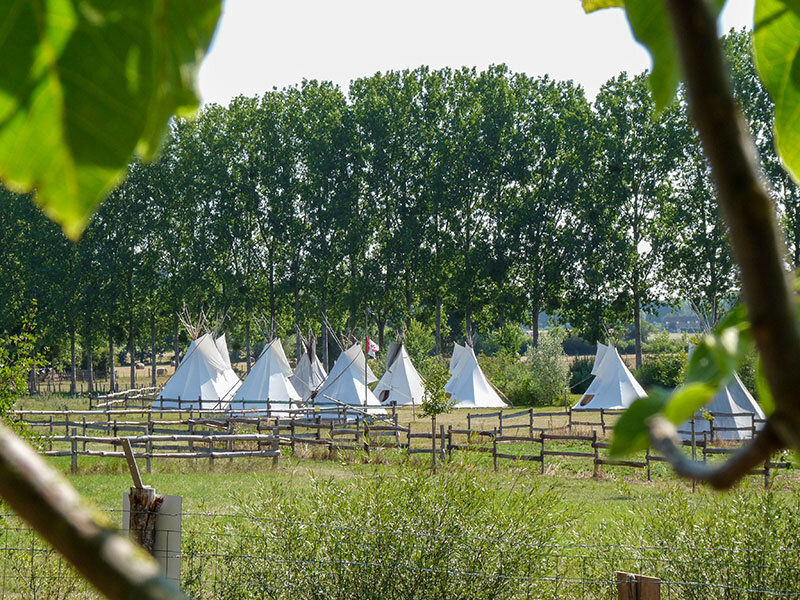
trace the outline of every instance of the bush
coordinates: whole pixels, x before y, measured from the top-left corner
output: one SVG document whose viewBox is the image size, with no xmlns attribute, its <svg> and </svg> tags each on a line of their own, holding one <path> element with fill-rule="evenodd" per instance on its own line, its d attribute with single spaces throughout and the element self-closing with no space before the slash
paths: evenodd
<svg viewBox="0 0 800 600">
<path fill-rule="evenodd" d="M 435 333 L 432 327 L 427 326 L 423 323 L 416 320 L 411 320 L 404 334 L 404 342 L 406 349 L 413 364 L 418 368 L 424 364 L 434 351 L 435 347 Z"/>
<path fill-rule="evenodd" d="M 673 338 L 666 330 L 662 330 L 657 334 L 651 337 L 650 341 L 643 344 L 643 352 L 649 354 L 674 354 L 686 351 L 689 343 L 688 335 L 684 334 L 680 339 Z"/>
<path fill-rule="evenodd" d="M 570 380 L 570 369 L 563 347 L 564 335 L 560 331 L 553 329 L 540 333 L 538 346 L 530 348 L 528 356 L 528 365 L 533 375 L 532 395 L 535 405 L 552 405 L 562 401 L 564 392 Z"/>
<path fill-rule="evenodd" d="M 665 354 L 649 355 L 644 357 L 641 367 L 635 371 L 634 375 L 641 385 L 645 387 L 655 386 L 655 385 L 667 388 L 674 388 L 684 381 L 688 359 L 686 351 L 673 354 Z"/>
<path fill-rule="evenodd" d="M 549 485 L 529 484 L 497 489 L 475 475 L 458 473 L 435 476 L 409 468 L 388 475 L 377 471 L 369 476 L 344 479 L 312 480 L 309 489 L 266 481 L 256 496 L 238 500 L 237 511 L 250 517 L 227 524 L 222 520 L 184 537 L 183 588 L 193 597 L 204 597 L 209 579 L 214 578 L 214 596 L 226 598 L 269 598 L 284 599 L 339 598 L 355 599 L 394 598 L 436 599 L 443 598 L 495 599 L 499 598 L 554 597 L 554 587 L 548 576 L 557 557 L 555 545 L 566 521 L 561 496 Z"/>
<path fill-rule="evenodd" d="M 583 394 L 591 383 L 592 378 L 591 371 L 595 360 L 588 358 L 581 358 L 573 361 L 570 367 L 570 389 L 572 393 L 579 394 Z"/>
<path fill-rule="evenodd" d="M 478 361 L 484 373 L 489 380 L 508 400 L 513 405 L 535 405 L 535 398 L 532 392 L 534 375 L 529 366 L 516 357 L 504 353 L 496 356 L 487 356 L 482 354 L 478 357 Z"/>
<path fill-rule="evenodd" d="M 527 343 L 528 339 L 521 327 L 517 324 L 506 324 L 501 328 L 489 333 L 484 337 L 480 337 L 476 336 L 476 351 L 492 356 L 502 353 L 509 354 L 515 356 L 520 353 L 522 349 Z"/>
<path fill-rule="evenodd" d="M 435 356 L 428 358 L 424 365 L 423 376 L 424 382 L 424 398 L 421 406 L 423 416 L 431 416 L 450 412 L 453 408 L 455 404 L 455 400 L 448 397 L 443 389 L 449 378 L 448 363 L 441 357 Z"/>
</svg>

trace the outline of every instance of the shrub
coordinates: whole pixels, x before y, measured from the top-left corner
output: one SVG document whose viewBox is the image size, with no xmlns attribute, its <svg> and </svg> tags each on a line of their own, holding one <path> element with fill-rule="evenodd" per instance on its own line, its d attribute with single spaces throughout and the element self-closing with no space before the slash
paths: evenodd
<svg viewBox="0 0 800 600">
<path fill-rule="evenodd" d="M 574 360 L 570 366 L 570 389 L 572 393 L 583 394 L 591 383 L 592 377 L 591 373 L 594 362 L 592 358 L 582 358 Z"/>
<path fill-rule="evenodd" d="M 534 403 L 538 405 L 550 405 L 560 402 L 570 379 L 570 368 L 563 348 L 564 334 L 554 329 L 540 333 L 538 346 L 530 348 L 528 356 L 528 365 L 533 374 L 532 385 L 532 394 Z"/>
<path fill-rule="evenodd" d="M 496 356 L 487 356 L 482 354 L 478 357 L 478 361 L 487 378 L 508 400 L 513 405 L 532 405 L 536 402 L 532 392 L 534 375 L 529 366 L 516 357 L 502 353 Z"/>
<path fill-rule="evenodd" d="M 684 379 L 688 360 L 686 351 L 673 354 L 661 354 L 645 356 L 640 368 L 636 370 L 634 375 L 641 385 L 647 387 L 656 385 L 667 388 L 676 388 Z"/>
<path fill-rule="evenodd" d="M 455 404 L 455 401 L 447 396 L 444 387 L 449 378 L 449 374 L 448 365 L 442 357 L 434 356 L 427 359 L 424 370 L 424 398 L 421 406 L 423 416 L 431 416 L 450 412 Z"/>
<path fill-rule="evenodd" d="M 477 351 L 481 352 L 487 355 L 492 356 L 502 353 L 509 354 L 515 356 L 519 353 L 528 340 L 521 327 L 517 324 L 506 324 L 501 328 L 493 331 L 476 341 Z"/>
<path fill-rule="evenodd" d="M 477 600 L 503 598 L 554 597 L 554 587 L 548 578 L 557 555 L 555 546 L 566 519 L 560 495 L 550 486 L 527 483 L 509 489 L 486 485 L 486 481 L 471 474 L 451 473 L 435 476 L 408 468 L 388 475 L 378 471 L 364 477 L 312 481 L 308 491 L 265 480 L 257 495 L 239 500 L 237 510 L 251 518 L 211 524 L 212 535 L 184 541 L 185 565 L 202 565 L 202 571 L 184 568 L 184 587 L 197 598 L 202 593 L 198 583 L 214 577 L 215 596 L 227 598 L 348 598 L 353 600 L 381 598 L 466 598 Z"/>
<path fill-rule="evenodd" d="M 417 320 L 411 320 L 405 332 L 404 338 L 404 342 L 406 349 L 413 364 L 419 368 L 424 364 L 434 351 L 435 347 L 435 332 L 432 328 Z"/>
</svg>

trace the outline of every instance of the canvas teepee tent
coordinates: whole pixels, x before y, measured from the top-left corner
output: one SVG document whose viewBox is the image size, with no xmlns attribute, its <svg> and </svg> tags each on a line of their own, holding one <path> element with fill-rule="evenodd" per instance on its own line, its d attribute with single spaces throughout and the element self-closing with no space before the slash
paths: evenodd
<svg viewBox="0 0 800 600">
<path fill-rule="evenodd" d="M 282 416 L 281 412 L 274 411 L 289 411 L 297 408 L 297 403 L 301 401 L 301 397 L 289 380 L 292 371 L 279 338 L 276 338 L 266 345 L 247 377 L 236 393 L 231 401 L 232 408 L 238 408 L 237 403 L 244 409 L 271 409 L 271 416 Z"/>
<path fill-rule="evenodd" d="M 715 416 L 713 422 L 713 435 L 715 439 L 732 440 L 741 440 L 753 438 L 753 425 L 758 431 L 762 426 L 766 415 L 735 372 L 732 379 L 724 388 L 718 391 L 704 408 L 709 413 L 722 413 Z M 701 437 L 705 434 L 712 435 L 712 426 L 709 420 L 703 417 L 702 410 L 695 415 L 695 437 Z M 688 420 L 678 428 L 678 434 L 685 439 L 691 439 L 691 422 Z M 689 351 L 690 356 L 694 348 L 690 344 Z"/>
<path fill-rule="evenodd" d="M 217 339 L 210 333 L 206 333 L 193 341 L 174 373 L 159 395 L 160 405 L 167 407 L 178 407 L 177 399 L 181 399 L 181 407 L 209 409 L 228 409 L 229 402 L 242 383 L 231 367 L 224 335 Z"/>
<path fill-rule="evenodd" d="M 633 376 L 621 358 L 615 347 L 610 345 L 606 346 L 598 343 L 597 355 L 593 366 L 592 373 L 595 377 L 573 410 L 622 409 L 631 405 L 636 398 L 641 398 L 647 395 L 642 387 Z"/>
<path fill-rule="evenodd" d="M 498 407 L 507 406 L 491 385 L 480 368 L 472 347 L 468 345 L 461 346 L 456 343 L 450 365 L 451 378 L 444 387 L 447 396 L 456 400 L 455 408 Z"/>
<path fill-rule="evenodd" d="M 300 396 L 303 402 L 307 402 L 325 380 L 326 374 L 324 369 L 316 354 L 316 344 L 312 339 L 304 343 L 304 351 L 298 362 L 293 375 L 288 379 Z"/>
<path fill-rule="evenodd" d="M 360 408 L 370 415 L 386 415 L 387 413 L 373 393 L 364 383 L 365 371 L 368 385 L 378 380 L 366 364 L 366 360 L 359 344 L 355 344 L 348 349 L 341 353 L 327 377 L 315 394 L 313 401 L 315 406 L 325 409 L 341 407 L 343 404 Z"/>
<path fill-rule="evenodd" d="M 407 405 L 421 405 L 424 394 L 424 388 L 422 379 L 413 365 L 403 343 L 391 343 L 388 351 L 386 365 L 386 371 L 373 392 L 383 404 L 400 406 Z"/>
</svg>

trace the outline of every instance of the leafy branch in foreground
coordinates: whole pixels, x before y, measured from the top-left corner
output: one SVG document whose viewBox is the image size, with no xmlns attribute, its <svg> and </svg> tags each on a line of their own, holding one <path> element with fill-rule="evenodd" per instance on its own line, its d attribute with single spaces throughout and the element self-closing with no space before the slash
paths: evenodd
<svg viewBox="0 0 800 600">
<path fill-rule="evenodd" d="M 716 30 L 716 19 L 721 3 L 702 0 L 667 0 L 658 6 L 665 7 L 684 73 L 690 109 L 710 164 L 722 212 L 729 227 L 734 256 L 741 268 L 743 295 L 748 311 L 739 306 L 701 345 L 690 363 L 688 383 L 670 397 L 658 393 L 631 407 L 615 429 L 614 451 L 627 452 L 647 442 L 647 431 L 652 445 L 667 456 L 679 474 L 709 482 L 716 487 L 729 487 L 754 466 L 782 447 L 800 448 L 800 332 L 795 301 L 783 260 L 785 251 L 773 204 L 764 186 L 753 141 L 733 97 Z M 678 449 L 674 425 L 689 416 L 725 382 L 753 342 L 760 352 L 760 388 L 771 390 L 766 396 L 774 411 L 754 441 L 722 465 L 711 469 L 688 460 Z M 769 68 L 781 73 L 781 64 L 793 60 L 787 49 L 797 48 L 800 34 L 792 4 L 779 0 L 757 0 L 756 15 L 769 18 L 756 23 L 756 59 L 763 76 L 773 90 L 780 77 L 762 73 Z M 782 66 L 784 94 L 776 98 L 776 138 L 783 111 L 796 111 L 799 98 L 790 93 L 797 83 L 786 83 L 787 67 Z M 668 24 L 657 8 L 649 15 L 659 29 Z M 780 51 L 772 44 L 763 42 L 775 34 L 784 37 Z M 664 48 L 651 42 L 649 47 L 655 61 Z M 777 148 L 786 162 L 795 158 L 779 143 Z M 625 4 L 630 19 L 632 0 Z M 765 31 L 762 27 L 779 27 L 783 29 Z M 654 67 L 654 78 L 664 78 Z"/>
<path fill-rule="evenodd" d="M 199 103 L 195 88 L 195 73 L 213 35 L 221 11 L 220 0 L 151 0 L 121 4 L 80 2 L 76 0 L 10 0 L 0 4 L 0 52 L 4 62 L 0 77 L 0 178 L 9 188 L 21 192 L 36 191 L 36 203 L 74 239 L 81 235 L 96 205 L 121 178 L 134 152 L 146 158 L 154 157 L 172 114 L 193 112 Z"/>
</svg>

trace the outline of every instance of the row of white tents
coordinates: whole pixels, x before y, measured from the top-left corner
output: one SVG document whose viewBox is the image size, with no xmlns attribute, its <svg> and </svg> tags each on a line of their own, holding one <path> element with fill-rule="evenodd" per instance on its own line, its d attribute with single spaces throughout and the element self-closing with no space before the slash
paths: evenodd
<svg viewBox="0 0 800 600">
<path fill-rule="evenodd" d="M 234 407 L 253 409 L 269 409 L 274 412 L 289 411 L 311 404 L 324 410 L 346 406 L 359 407 L 360 412 L 375 416 L 386 414 L 385 405 L 421 405 L 424 395 L 424 384 L 403 343 L 392 343 L 388 350 L 385 373 L 379 381 L 368 365 L 360 346 L 355 344 L 341 353 L 328 375 L 318 359 L 313 342 L 307 344 L 293 372 L 278 337 L 265 346 L 243 383 L 233 370 L 224 336 L 216 337 L 209 332 L 194 340 L 159 396 L 161 406 L 209 409 L 227 409 Z M 506 405 L 480 369 L 472 347 L 456 345 L 449 369 L 451 376 L 444 391 L 455 400 L 455 408 L 502 407 Z M 374 391 L 368 387 L 377 382 Z"/>
<path fill-rule="evenodd" d="M 379 381 L 367 364 L 365 356 L 358 343 L 343 351 L 327 375 L 318 358 L 313 342 L 308 343 L 293 372 L 278 337 L 265 346 L 243 383 L 233 371 L 224 335 L 216 337 L 208 333 L 193 340 L 175 372 L 160 394 L 162 406 L 175 406 L 180 398 L 183 408 L 226 409 L 238 406 L 251 409 L 268 408 L 274 412 L 289 411 L 311 404 L 323 410 L 344 406 L 357 407 L 363 413 L 374 416 L 386 415 L 385 405 L 421 405 L 424 395 L 424 385 L 403 343 L 392 343 L 388 350 L 385 373 Z M 598 344 L 592 371 L 594 378 L 573 410 L 624 409 L 647 394 L 631 373 L 614 346 Z M 505 403 L 482 372 L 471 346 L 456 344 L 449 366 L 450 378 L 444 389 L 457 408 L 506 407 Z M 705 409 L 711 413 L 719 413 L 714 422 L 715 436 L 725 439 L 744 439 L 752 436 L 752 424 L 764 419 L 764 412 L 735 374 L 729 384 L 716 393 Z M 699 436 L 711 429 L 709 421 L 698 414 L 695 419 L 695 432 Z M 678 430 L 684 437 L 688 435 L 690 424 L 686 422 Z M 368 387 L 377 382 L 374 391 Z"/>
<path fill-rule="evenodd" d="M 587 389 L 572 410 L 626 409 L 637 399 L 648 395 L 628 369 L 615 347 L 598 343 L 596 356 L 591 373 L 594 377 Z M 764 412 L 742 382 L 735 372 L 730 382 L 713 396 L 711 401 L 704 407 L 707 412 L 714 416 L 714 434 L 716 438 L 732 440 L 750 439 L 753 432 L 752 427 L 755 422 L 757 429 L 765 417 Z M 694 418 L 695 436 L 711 431 L 711 423 L 700 411 Z M 678 428 L 679 435 L 685 438 L 691 437 L 691 422 L 686 422 Z"/>
</svg>

